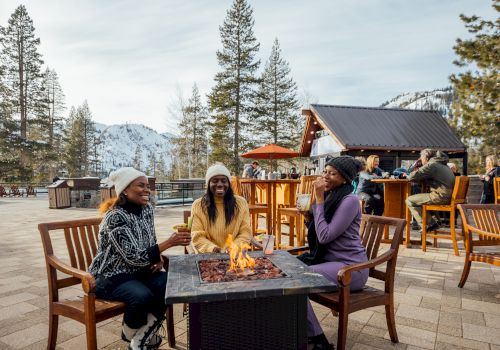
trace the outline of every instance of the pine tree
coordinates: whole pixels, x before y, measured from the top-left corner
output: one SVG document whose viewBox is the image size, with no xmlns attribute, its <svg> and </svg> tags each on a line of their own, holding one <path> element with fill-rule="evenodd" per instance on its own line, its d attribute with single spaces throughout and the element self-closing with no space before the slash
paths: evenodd
<svg viewBox="0 0 500 350">
<path fill-rule="evenodd" d="M 499 96 L 500 76 L 500 21 L 499 17 L 494 21 L 489 21 L 475 15 L 471 16 L 459 15 L 468 30 L 474 37 L 467 40 L 457 39 L 454 49 L 458 57 L 454 63 L 460 67 L 470 67 L 468 71 L 458 74 L 454 74 L 450 77 L 456 94 L 456 99 L 452 104 L 452 118 L 451 123 L 465 142 L 470 146 L 478 145 L 480 154 L 485 155 L 489 153 L 498 154 L 498 150 L 500 130 L 500 100 Z M 494 0 L 493 7 L 498 15 L 500 11 L 500 1 Z M 477 167 L 478 160 L 470 159 L 472 168 Z"/>
<path fill-rule="evenodd" d="M 248 120 L 252 107 L 252 98 L 254 94 L 254 87 L 259 80 L 254 75 L 261 61 L 254 59 L 260 45 L 255 38 L 253 31 L 253 11 L 245 0 L 234 0 L 220 29 L 222 45 L 222 50 L 217 52 L 217 58 L 219 65 L 222 69 L 215 77 L 216 84 L 209 95 L 209 107 L 214 116 L 211 125 L 212 132 L 210 142 L 212 150 L 211 161 L 223 161 L 233 172 L 240 173 L 241 165 L 239 156 L 247 141 L 245 137 L 248 126 Z"/>
<path fill-rule="evenodd" d="M 189 178 L 196 177 L 203 177 L 206 170 L 206 161 L 208 144 L 208 113 L 207 109 L 203 104 L 196 84 L 194 84 L 192 90 L 192 95 L 183 109 L 183 117 L 179 124 L 180 136 L 176 143 L 179 147 L 179 151 L 185 158 L 185 164 L 187 164 L 188 171 L 187 175 Z"/>
<path fill-rule="evenodd" d="M 65 129 L 66 133 L 66 138 L 64 159 L 69 176 L 78 177 L 90 175 L 92 167 L 93 154 L 97 139 L 95 127 L 90 110 L 86 101 L 82 105 L 76 109 L 72 106 L 69 118 Z"/>
<path fill-rule="evenodd" d="M 20 148 L 21 165 L 28 165 L 32 148 L 28 141 L 28 136 L 29 118 L 33 117 L 33 113 L 40 95 L 40 70 L 43 63 L 41 56 L 37 49 L 41 39 L 35 37 L 33 22 L 29 16 L 24 5 L 19 5 L 9 19 L 7 27 L 0 27 L 0 43 L 2 47 L 2 60 L 5 66 L 6 74 L 6 82 L 10 92 L 10 96 L 14 108 L 18 110 L 20 122 L 19 126 L 20 130 L 20 137 L 24 142 Z"/>
<path fill-rule="evenodd" d="M 132 162 L 132 166 L 136 169 L 141 170 L 142 168 L 142 148 L 140 144 L 139 143 L 136 147 L 133 160 Z"/>
<path fill-rule="evenodd" d="M 275 39 L 270 56 L 261 77 L 257 96 L 255 100 L 255 116 L 252 122 L 255 126 L 254 129 L 260 131 L 255 136 L 259 144 L 274 143 L 289 148 L 296 148 L 299 142 L 302 130 L 300 127 L 299 104 L 297 98 L 297 87 L 291 76 L 289 65 L 282 57 L 278 39 Z"/>
</svg>

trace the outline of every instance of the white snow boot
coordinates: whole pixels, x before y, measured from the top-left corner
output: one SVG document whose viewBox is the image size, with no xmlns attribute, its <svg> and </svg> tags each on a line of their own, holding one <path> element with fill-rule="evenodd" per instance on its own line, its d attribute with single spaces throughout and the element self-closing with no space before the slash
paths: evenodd
<svg viewBox="0 0 500 350">
<path fill-rule="evenodd" d="M 147 321 L 146 325 L 143 326 L 138 329 L 134 330 L 129 328 L 125 323 L 123 324 L 122 339 L 126 341 L 130 341 L 128 348 L 128 350 L 145 350 L 156 349 L 161 345 L 162 339 L 161 335 L 156 334 L 161 326 L 163 319 L 158 320 L 156 317 L 151 314 L 148 314 Z M 127 334 L 135 332 L 132 338 L 127 338 Z"/>
</svg>

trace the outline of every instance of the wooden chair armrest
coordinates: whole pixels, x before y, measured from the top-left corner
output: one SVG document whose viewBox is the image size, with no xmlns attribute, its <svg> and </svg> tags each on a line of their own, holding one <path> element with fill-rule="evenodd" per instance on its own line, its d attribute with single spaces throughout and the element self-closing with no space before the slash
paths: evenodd
<svg viewBox="0 0 500 350">
<path fill-rule="evenodd" d="M 76 278 L 81 280 L 82 286 L 83 291 L 88 294 L 94 291 L 96 286 L 96 282 L 94 276 L 90 273 L 70 266 L 63 262 L 55 256 L 51 255 L 52 256 L 47 256 L 47 260 L 50 266 L 51 266 L 57 270 Z"/>
<path fill-rule="evenodd" d="M 474 233 L 486 236 L 493 238 L 500 239 L 500 234 L 497 234 L 485 231 L 482 230 L 477 228 L 470 225 L 467 225 L 467 226 L 469 230 L 470 231 Z"/>
<path fill-rule="evenodd" d="M 309 249 L 308 245 L 304 245 L 306 246 L 295 247 L 287 249 L 286 251 L 293 255 L 297 255 L 299 253 L 306 251 L 310 250 Z"/>
<path fill-rule="evenodd" d="M 337 277 L 339 284 L 343 287 L 349 286 L 351 282 L 351 276 L 352 272 L 374 267 L 390 260 L 396 252 L 392 249 L 388 250 L 379 256 L 366 262 L 362 263 L 354 264 L 346 266 L 342 268 L 338 271 Z"/>
</svg>

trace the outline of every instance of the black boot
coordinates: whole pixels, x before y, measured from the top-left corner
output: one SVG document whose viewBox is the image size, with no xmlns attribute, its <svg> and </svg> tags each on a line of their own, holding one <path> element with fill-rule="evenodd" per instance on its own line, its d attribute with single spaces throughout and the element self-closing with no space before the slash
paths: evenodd
<svg viewBox="0 0 500 350">
<path fill-rule="evenodd" d="M 325 333 L 321 333 L 321 334 L 314 336 L 308 337 L 308 343 L 314 345 L 312 349 L 313 350 L 333 350 L 335 349 L 334 345 L 329 343 L 328 340 L 324 334 Z"/>
</svg>

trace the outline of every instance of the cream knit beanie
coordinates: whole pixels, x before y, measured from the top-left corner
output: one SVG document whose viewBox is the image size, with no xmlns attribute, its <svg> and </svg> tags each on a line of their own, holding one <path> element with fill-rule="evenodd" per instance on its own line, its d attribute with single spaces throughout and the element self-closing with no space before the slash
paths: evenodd
<svg viewBox="0 0 500 350">
<path fill-rule="evenodd" d="M 115 187 L 116 193 L 118 197 L 126 187 L 132 182 L 136 179 L 142 176 L 147 177 L 146 174 L 131 167 L 123 167 L 111 173 L 108 178 Z"/>
<path fill-rule="evenodd" d="M 225 166 L 224 164 L 220 163 L 215 163 L 209 167 L 206 174 L 205 179 L 206 186 L 208 186 L 208 184 L 211 178 L 218 175 L 222 175 L 226 176 L 229 181 L 231 176 L 229 171 Z"/>
</svg>

